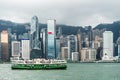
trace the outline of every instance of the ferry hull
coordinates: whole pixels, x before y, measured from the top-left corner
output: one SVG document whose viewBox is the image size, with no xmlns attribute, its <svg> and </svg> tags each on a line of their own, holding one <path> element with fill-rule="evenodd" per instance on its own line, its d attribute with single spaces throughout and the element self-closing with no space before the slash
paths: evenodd
<svg viewBox="0 0 120 80">
<path fill-rule="evenodd" d="M 67 65 L 65 64 L 13 64 L 11 67 L 11 69 L 20 69 L 33 70 L 44 70 L 47 69 L 45 70 L 50 69 L 66 69 L 67 67 Z"/>
</svg>

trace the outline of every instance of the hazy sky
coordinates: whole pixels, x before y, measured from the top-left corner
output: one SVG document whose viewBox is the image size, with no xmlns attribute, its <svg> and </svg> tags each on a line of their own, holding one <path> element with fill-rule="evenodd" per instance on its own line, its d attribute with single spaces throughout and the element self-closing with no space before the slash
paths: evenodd
<svg viewBox="0 0 120 80">
<path fill-rule="evenodd" d="M 90 25 L 94 26 L 100 23 L 110 23 L 114 21 L 120 20 L 120 0 L 0 0 L 0 19 L 10 20 L 15 22 L 22 23 L 26 22 L 30 22 L 32 16 L 37 15 L 39 19 L 39 22 L 44 23 L 46 23 L 48 19 L 56 19 L 58 25 L 59 24 L 76 25 L 87 26 L 85 25 Z"/>
</svg>

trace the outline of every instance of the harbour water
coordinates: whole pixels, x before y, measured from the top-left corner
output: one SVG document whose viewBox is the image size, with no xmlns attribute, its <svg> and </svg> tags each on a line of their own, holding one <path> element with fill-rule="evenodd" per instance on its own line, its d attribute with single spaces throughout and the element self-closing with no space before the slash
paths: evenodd
<svg viewBox="0 0 120 80">
<path fill-rule="evenodd" d="M 10 66 L 12 65 L 10 64 L 0 64 L 0 80 L 120 80 L 120 63 L 68 63 L 67 66 L 68 66 L 67 70 L 11 70 Z"/>
</svg>

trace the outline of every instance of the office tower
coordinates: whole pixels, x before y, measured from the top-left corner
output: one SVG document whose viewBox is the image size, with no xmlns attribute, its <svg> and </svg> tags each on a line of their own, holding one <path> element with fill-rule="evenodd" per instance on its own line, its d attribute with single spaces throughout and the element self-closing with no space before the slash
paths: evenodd
<svg viewBox="0 0 120 80">
<path fill-rule="evenodd" d="M 60 46 L 63 47 L 67 47 L 68 45 L 68 40 L 66 36 L 61 36 L 60 39 Z"/>
<path fill-rule="evenodd" d="M 12 41 L 12 57 L 20 57 L 20 51 L 21 53 L 20 48 L 20 42 L 18 41 Z"/>
<path fill-rule="evenodd" d="M 26 60 L 28 59 L 29 61 L 30 57 L 30 40 L 21 40 L 22 46 L 21 45 L 22 51 L 22 58 Z"/>
<path fill-rule="evenodd" d="M 78 53 L 79 51 L 78 57 L 80 61 L 80 55 L 82 47 L 82 36 L 80 31 L 77 35 L 77 38 L 78 42 L 77 40 L 78 48 Z"/>
<path fill-rule="evenodd" d="M 72 61 L 79 61 L 79 53 L 77 52 L 72 52 Z"/>
<path fill-rule="evenodd" d="M 8 44 L 9 57 L 9 59 L 12 54 L 11 41 L 12 43 L 12 29 L 10 28 L 7 29 L 8 35 L 8 42 L 9 46 Z"/>
<path fill-rule="evenodd" d="M 103 55 L 102 60 L 112 60 L 113 58 L 113 32 L 109 31 L 105 31 L 103 34 Z"/>
<path fill-rule="evenodd" d="M 80 58 L 81 56 L 81 61 L 95 61 L 96 59 L 96 49 L 92 48 L 83 48 L 82 50 L 81 48 L 81 53 Z"/>
<path fill-rule="evenodd" d="M 85 29 L 85 31 L 88 37 L 87 36 L 88 40 L 88 47 L 92 47 L 92 41 L 93 39 L 92 35 L 93 37 L 92 32 L 92 27 L 90 26 L 86 26 Z"/>
<path fill-rule="evenodd" d="M 100 37 L 96 35 L 94 40 L 92 44 L 92 48 L 98 49 L 97 50 L 96 59 L 99 60 L 103 59 L 102 58 L 103 46 L 103 38 Z"/>
<path fill-rule="evenodd" d="M 96 58 L 97 60 L 101 60 L 103 56 L 103 47 L 99 47 L 97 50 Z"/>
<path fill-rule="evenodd" d="M 71 59 L 72 57 L 72 52 L 77 52 L 77 37 L 74 35 L 69 35 L 68 38 L 68 58 Z"/>
<path fill-rule="evenodd" d="M 120 60 L 120 34 L 119 32 L 119 36 L 117 40 L 118 48 L 118 57 Z"/>
<path fill-rule="evenodd" d="M 69 60 L 68 59 L 68 47 L 61 47 L 61 59 Z"/>
<path fill-rule="evenodd" d="M 57 40 L 55 40 L 56 36 L 56 29 L 55 31 L 56 27 L 56 20 L 48 20 L 47 26 L 48 38 L 48 43 L 47 50 L 48 52 L 47 57 L 50 58 L 56 58 L 55 54 L 56 56 L 56 49 L 55 51 L 56 45 L 55 47 L 56 43 L 55 41 Z"/>
<path fill-rule="evenodd" d="M 78 35 L 77 33 L 77 38 L 78 42 L 77 40 L 78 46 L 78 52 L 80 53 L 81 48 L 82 50 L 82 44 L 81 46 L 82 43 L 81 36 L 80 32 Z"/>
<path fill-rule="evenodd" d="M 81 42 L 82 48 L 89 47 L 88 35 L 84 32 L 82 33 L 81 34 Z"/>
<path fill-rule="evenodd" d="M 95 61 L 96 59 L 96 53 L 97 53 L 96 49 L 92 48 L 90 48 L 87 50 L 86 57 L 87 61 Z"/>
<path fill-rule="evenodd" d="M 80 58 L 81 61 L 86 61 L 86 57 L 87 49 L 89 48 L 83 48 L 81 49 Z"/>
<path fill-rule="evenodd" d="M 41 39 L 41 44 L 42 54 L 42 58 L 47 58 L 47 30 L 48 29 L 45 28 L 41 29 L 40 35 Z"/>
<path fill-rule="evenodd" d="M 60 39 L 58 38 L 56 38 L 56 58 L 59 59 L 60 59 L 60 52 L 61 54 L 60 49 Z"/>
<path fill-rule="evenodd" d="M 33 16 L 31 20 L 31 26 L 30 31 L 30 35 L 31 41 L 30 39 L 31 43 L 31 49 L 35 49 L 40 50 L 40 45 L 41 47 L 40 42 L 39 29 L 38 19 L 37 16 Z"/>
<path fill-rule="evenodd" d="M 56 38 L 60 38 L 60 37 L 62 34 L 62 28 L 60 27 L 56 27 Z"/>
<path fill-rule="evenodd" d="M 8 33 L 6 30 L 3 30 L 1 33 L 1 48 L 2 52 L 1 50 L 2 55 L 1 53 L 2 61 L 9 61 L 10 60 L 9 56 L 10 58 L 9 53 L 9 40 L 8 42 L 9 38 Z"/>
<path fill-rule="evenodd" d="M 100 37 L 96 35 L 94 40 L 92 44 L 92 48 L 98 49 L 99 47 L 103 47 L 102 43 L 104 42 L 101 40 L 104 40 Z"/>
<path fill-rule="evenodd" d="M 89 44 L 89 40 L 88 35 L 86 35 L 85 40 L 85 47 L 90 47 Z"/>
</svg>

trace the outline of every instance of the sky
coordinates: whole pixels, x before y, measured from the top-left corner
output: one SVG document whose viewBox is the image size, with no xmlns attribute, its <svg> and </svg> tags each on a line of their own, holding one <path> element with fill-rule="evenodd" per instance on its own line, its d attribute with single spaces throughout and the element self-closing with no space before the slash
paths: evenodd
<svg viewBox="0 0 120 80">
<path fill-rule="evenodd" d="M 59 24 L 63 24 L 77 26 L 88 26 L 90 25 L 94 27 L 99 24 L 102 23 L 111 23 L 114 21 L 120 20 L 120 0 L 0 0 L 0 19 L 8 20 L 19 23 L 23 23 L 30 22 L 32 17 L 35 15 L 39 18 L 39 22 L 42 23 L 47 23 L 47 20 L 50 19 L 56 19 L 56 23 Z"/>
</svg>

